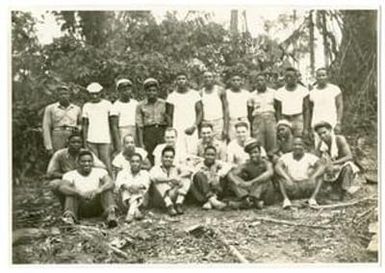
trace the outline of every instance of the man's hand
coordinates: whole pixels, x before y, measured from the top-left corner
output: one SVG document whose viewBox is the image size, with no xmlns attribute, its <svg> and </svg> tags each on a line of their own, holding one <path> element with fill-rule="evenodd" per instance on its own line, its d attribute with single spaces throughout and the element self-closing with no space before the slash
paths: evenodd
<svg viewBox="0 0 385 273">
<path fill-rule="evenodd" d="M 341 132 L 341 127 L 340 123 L 338 123 L 335 125 L 334 132 L 336 134 L 340 134 Z"/>
<path fill-rule="evenodd" d="M 293 186 L 294 185 L 294 181 L 290 178 L 286 180 L 286 184 L 289 186 Z"/>
<path fill-rule="evenodd" d="M 191 126 L 191 127 L 185 129 L 185 133 L 188 135 L 191 135 L 195 132 L 196 128 L 195 126 Z"/>
<path fill-rule="evenodd" d="M 173 186 L 177 186 L 177 187 L 181 185 L 179 184 L 181 184 L 179 180 L 175 179 L 170 179 L 169 181 Z"/>
<path fill-rule="evenodd" d="M 138 194 L 140 190 L 140 187 L 137 185 L 132 185 L 128 187 L 128 191 L 132 194 Z"/>
</svg>

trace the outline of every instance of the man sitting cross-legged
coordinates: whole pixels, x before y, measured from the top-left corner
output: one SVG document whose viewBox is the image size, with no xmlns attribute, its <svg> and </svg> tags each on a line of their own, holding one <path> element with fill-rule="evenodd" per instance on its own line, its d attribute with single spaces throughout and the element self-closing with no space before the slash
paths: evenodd
<svg viewBox="0 0 385 273">
<path fill-rule="evenodd" d="M 67 172 L 63 177 L 64 182 L 60 185 L 58 190 L 65 195 L 65 204 L 63 217 L 63 221 L 69 224 L 74 224 L 78 217 L 82 216 L 86 217 L 99 215 L 104 212 L 107 215 L 106 220 L 108 227 L 113 227 L 117 226 L 117 221 L 115 213 L 116 207 L 114 200 L 112 191 L 114 184 L 111 179 L 106 170 L 93 167 L 93 157 L 91 151 L 81 151 L 78 156 L 78 168 L 75 170 Z"/>
<path fill-rule="evenodd" d="M 229 182 L 229 186 L 241 201 L 233 204 L 234 207 L 247 208 L 253 206 L 259 209 L 263 208 L 265 196 L 270 187 L 271 191 L 273 186 L 271 179 L 274 173 L 273 168 L 271 163 L 265 159 L 261 157 L 261 148 L 255 139 L 252 139 L 247 142 L 244 149 L 249 155 L 249 160 L 232 170 L 228 176 Z"/>
<path fill-rule="evenodd" d="M 193 177 L 193 183 L 191 187 L 191 191 L 197 201 L 204 204 L 202 208 L 207 210 L 213 208 L 218 209 L 222 209 L 226 207 L 225 203 L 217 199 L 223 195 L 225 188 L 226 178 L 228 173 L 230 169 L 230 165 L 227 164 L 218 160 L 216 160 L 217 156 L 217 149 L 213 146 L 210 145 L 205 147 L 204 152 L 204 160 L 196 168 L 197 170 Z"/>
<path fill-rule="evenodd" d="M 138 153 L 134 153 L 130 158 L 130 169 L 124 169 L 118 173 L 117 178 L 115 184 L 116 189 L 120 192 L 123 203 L 128 209 L 127 215 L 125 221 L 129 223 L 133 221 L 134 218 L 138 220 L 142 219 L 143 215 L 140 210 L 140 207 L 146 202 L 148 197 L 147 193 L 150 186 L 150 175 L 146 170 L 142 170 L 142 156 Z"/>
<path fill-rule="evenodd" d="M 190 179 L 191 171 L 183 170 L 179 167 L 174 165 L 173 163 L 175 155 L 175 148 L 167 146 L 163 149 L 162 154 L 162 163 L 153 167 L 150 172 L 151 181 L 154 183 L 155 189 L 157 192 L 163 199 L 168 211 L 169 216 L 174 216 L 178 214 L 183 214 L 183 203 L 185 199 L 185 196 L 189 190 L 191 183 Z"/>
<path fill-rule="evenodd" d="M 283 208 L 288 208 L 291 206 L 291 202 L 289 198 L 297 199 L 310 197 L 308 201 L 310 205 L 317 205 L 316 198 L 322 184 L 322 175 L 324 171 L 324 167 L 319 158 L 312 154 L 305 152 L 305 145 L 303 139 L 300 137 L 295 137 L 293 141 L 293 148 L 292 152 L 282 155 L 275 166 L 276 174 L 279 176 L 278 181 L 281 193 L 284 199 L 283 204 Z"/>
</svg>

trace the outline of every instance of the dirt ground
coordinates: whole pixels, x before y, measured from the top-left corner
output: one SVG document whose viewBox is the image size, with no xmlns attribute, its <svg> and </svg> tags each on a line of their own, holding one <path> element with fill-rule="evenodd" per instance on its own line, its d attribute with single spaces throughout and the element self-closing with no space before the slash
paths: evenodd
<svg viewBox="0 0 385 273">
<path fill-rule="evenodd" d="M 317 209 L 307 207 L 302 200 L 296 201 L 296 207 L 290 210 L 282 210 L 279 204 L 259 210 L 217 211 L 203 211 L 199 206 L 188 204 L 184 215 L 170 218 L 161 209 L 151 209 L 144 220 L 135 222 L 128 225 L 123 223 L 124 215 L 120 216 L 120 225 L 114 229 L 107 229 L 100 219 L 82 220 L 80 224 L 71 229 L 60 223 L 60 206 L 48 189 L 46 182 L 31 181 L 18 186 L 14 186 L 12 204 L 13 226 L 13 238 L 12 259 L 14 264 L 89 263 L 236 263 L 240 261 L 230 249 L 234 247 L 248 262 L 255 263 L 378 263 L 378 254 L 366 250 L 372 236 L 368 228 L 370 223 L 377 221 L 378 203 L 376 198 L 345 207 Z M 350 201 L 361 200 L 367 197 L 378 197 L 377 184 L 369 184 L 362 175 L 359 180 L 362 185 Z M 375 157 L 370 162 L 376 162 L 375 149 L 371 152 L 363 151 Z M 320 203 L 331 203 L 326 199 L 321 199 Z M 370 170 L 374 173 L 376 166 Z"/>
</svg>

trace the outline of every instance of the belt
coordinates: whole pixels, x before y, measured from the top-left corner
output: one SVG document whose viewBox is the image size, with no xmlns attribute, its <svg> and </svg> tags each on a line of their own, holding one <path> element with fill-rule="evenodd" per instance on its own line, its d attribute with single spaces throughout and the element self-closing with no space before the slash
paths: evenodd
<svg viewBox="0 0 385 273">
<path fill-rule="evenodd" d="M 77 130 L 77 127 L 71 126 L 59 126 L 61 127 L 57 127 L 53 128 L 53 131 L 61 131 L 65 130 L 72 131 Z"/>
<path fill-rule="evenodd" d="M 144 125 L 144 128 L 153 127 L 157 128 L 160 127 L 165 127 L 168 125 L 162 124 L 153 124 L 151 125 Z"/>
<path fill-rule="evenodd" d="M 300 113 L 291 115 L 282 114 L 283 117 L 288 118 L 294 118 L 302 115 L 302 113 Z"/>
</svg>

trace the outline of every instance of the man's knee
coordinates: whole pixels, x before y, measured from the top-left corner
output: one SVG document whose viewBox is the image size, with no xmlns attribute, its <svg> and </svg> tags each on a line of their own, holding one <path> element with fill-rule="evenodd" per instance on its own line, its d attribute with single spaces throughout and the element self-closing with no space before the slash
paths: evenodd
<svg viewBox="0 0 385 273">
<path fill-rule="evenodd" d="M 198 184 L 203 183 L 208 181 L 206 180 L 208 180 L 206 175 L 202 172 L 198 172 L 194 175 L 193 179 L 193 183 L 196 184 Z"/>
</svg>

